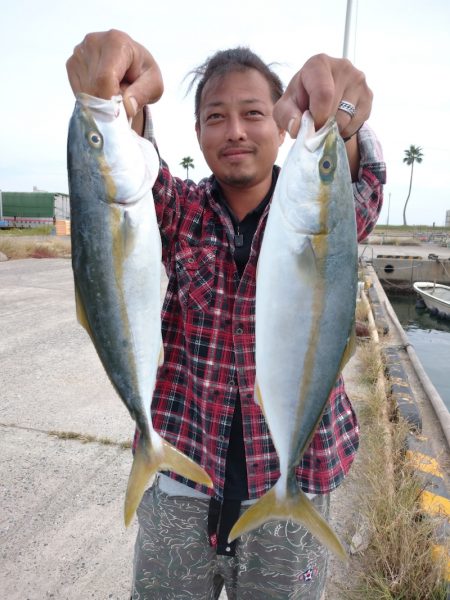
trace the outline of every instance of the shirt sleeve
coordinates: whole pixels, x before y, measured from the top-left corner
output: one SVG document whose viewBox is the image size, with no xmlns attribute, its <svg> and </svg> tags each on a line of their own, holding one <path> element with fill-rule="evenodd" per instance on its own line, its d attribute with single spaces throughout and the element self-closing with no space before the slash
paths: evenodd
<svg viewBox="0 0 450 600">
<path fill-rule="evenodd" d="M 150 141 L 154 146 L 158 154 L 159 160 L 159 170 L 157 178 L 152 189 L 158 223 L 160 229 L 163 252 L 163 261 L 167 260 L 167 253 L 170 251 L 171 243 L 177 232 L 180 216 L 183 212 L 183 204 L 189 196 L 190 192 L 195 190 L 197 186 L 193 181 L 189 180 L 185 181 L 172 175 L 167 164 L 160 156 L 154 133 L 154 130 L 150 106 L 146 105 L 144 108 L 144 126 L 143 137 Z"/>
<path fill-rule="evenodd" d="M 383 157 L 381 146 L 377 138 L 372 130 L 367 123 L 362 126 L 357 135 L 360 155 L 360 166 L 357 181 L 353 183 L 353 188 L 355 203 L 357 231 L 358 241 L 361 241 L 367 237 L 373 229 L 381 211 L 383 200 L 383 186 L 386 181 L 386 167 Z"/>
</svg>

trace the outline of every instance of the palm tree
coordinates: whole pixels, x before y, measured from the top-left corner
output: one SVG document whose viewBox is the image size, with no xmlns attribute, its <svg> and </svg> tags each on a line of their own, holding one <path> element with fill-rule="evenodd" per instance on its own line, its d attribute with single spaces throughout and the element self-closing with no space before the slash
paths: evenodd
<svg viewBox="0 0 450 600">
<path fill-rule="evenodd" d="M 192 157 L 188 156 L 185 156 L 180 163 L 181 166 L 186 169 L 186 178 L 189 179 L 189 168 L 195 168 L 194 163 Z"/>
<path fill-rule="evenodd" d="M 409 199 L 411 194 L 413 175 L 414 162 L 421 163 L 423 155 L 421 150 L 423 149 L 419 146 L 410 145 L 409 149 L 405 150 L 405 157 L 403 158 L 403 162 L 411 166 L 410 182 L 408 194 L 404 207 L 403 212 L 403 224 L 406 225 L 406 210 Z"/>
</svg>

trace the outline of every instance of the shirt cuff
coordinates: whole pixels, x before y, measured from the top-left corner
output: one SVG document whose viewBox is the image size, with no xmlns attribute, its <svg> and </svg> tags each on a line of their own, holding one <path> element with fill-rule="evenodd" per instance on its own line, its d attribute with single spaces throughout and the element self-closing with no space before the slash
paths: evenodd
<svg viewBox="0 0 450 600">
<path fill-rule="evenodd" d="M 382 185 L 386 183 L 386 166 L 383 158 L 383 154 L 380 142 L 370 126 L 365 122 L 359 131 L 358 130 L 357 136 L 360 158 L 359 180 L 361 179 L 362 169 L 368 169 L 374 173 Z"/>
</svg>

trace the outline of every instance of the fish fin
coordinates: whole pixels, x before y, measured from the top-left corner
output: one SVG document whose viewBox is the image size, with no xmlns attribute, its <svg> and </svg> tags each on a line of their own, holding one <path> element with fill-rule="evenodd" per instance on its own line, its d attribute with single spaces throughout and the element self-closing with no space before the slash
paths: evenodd
<svg viewBox="0 0 450 600">
<path fill-rule="evenodd" d="M 80 293 L 76 284 L 75 285 L 75 297 L 76 311 L 77 319 L 80 324 L 87 332 L 93 340 L 93 334 L 91 329 Z"/>
<path fill-rule="evenodd" d="M 126 527 L 130 524 L 135 513 L 149 484 L 150 478 L 161 470 L 170 470 L 189 479 L 212 488 L 213 484 L 211 479 L 205 470 L 166 441 L 162 440 L 161 448 L 148 450 L 149 445 L 142 436 L 137 445 L 127 487 L 124 510 L 124 519 Z"/>
<path fill-rule="evenodd" d="M 299 246 L 297 250 L 298 256 L 298 267 L 302 275 L 307 280 L 315 281 L 317 274 L 317 258 L 314 246 L 309 236 L 300 236 L 298 240 Z"/>
<path fill-rule="evenodd" d="M 161 342 L 161 347 L 158 361 L 158 365 L 159 367 L 163 365 L 164 363 L 164 347 L 162 343 Z"/>
<path fill-rule="evenodd" d="M 271 520 L 291 520 L 305 527 L 315 537 L 341 560 L 347 561 L 347 553 L 336 535 L 305 494 L 298 488 L 293 492 L 281 495 L 277 484 L 242 514 L 231 530 L 228 539 L 229 543 L 244 534 Z"/>
<path fill-rule="evenodd" d="M 354 321 L 351 332 L 346 345 L 341 361 L 340 368 L 341 372 L 345 366 L 349 361 L 355 352 L 356 348 L 356 325 Z"/>
<path fill-rule="evenodd" d="M 263 404 L 261 391 L 258 382 L 256 378 L 255 383 L 255 387 L 254 398 L 257 404 L 262 408 Z"/>
<path fill-rule="evenodd" d="M 259 406 L 266 420 L 267 423 L 268 421 L 267 416 L 265 412 L 264 405 L 264 404 L 261 391 L 258 383 L 256 379 L 255 388 L 255 394 L 254 396 L 256 404 Z"/>
<path fill-rule="evenodd" d="M 123 218 L 121 230 L 122 236 L 123 254 L 124 259 L 128 257 L 132 254 L 136 244 L 136 235 L 137 223 L 134 222 L 131 211 L 125 210 L 123 212 Z"/>
</svg>

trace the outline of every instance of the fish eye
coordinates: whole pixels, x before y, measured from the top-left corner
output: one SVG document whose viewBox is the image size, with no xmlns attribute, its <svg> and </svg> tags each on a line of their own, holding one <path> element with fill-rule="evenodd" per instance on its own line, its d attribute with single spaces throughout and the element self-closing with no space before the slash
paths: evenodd
<svg viewBox="0 0 450 600">
<path fill-rule="evenodd" d="M 88 141 L 90 145 L 94 148 L 98 149 L 102 147 L 103 141 L 101 136 L 98 132 L 94 131 L 90 131 L 87 136 Z"/>
<path fill-rule="evenodd" d="M 332 160 L 328 157 L 324 157 L 321 162 L 320 166 L 320 170 L 325 174 L 331 173 L 329 172 L 332 171 L 334 165 L 333 164 Z"/>
</svg>

